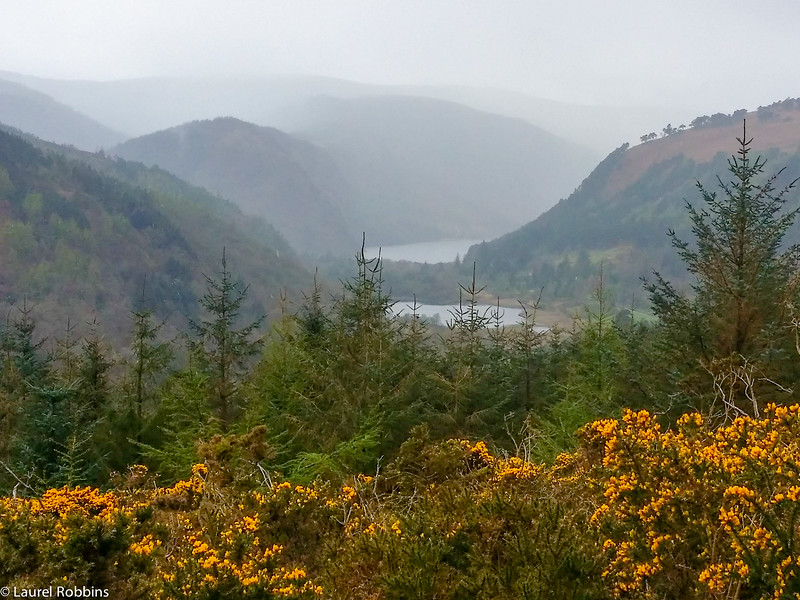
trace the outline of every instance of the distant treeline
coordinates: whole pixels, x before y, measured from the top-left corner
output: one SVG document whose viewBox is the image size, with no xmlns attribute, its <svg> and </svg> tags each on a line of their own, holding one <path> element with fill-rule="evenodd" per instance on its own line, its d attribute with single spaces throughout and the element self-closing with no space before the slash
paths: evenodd
<svg viewBox="0 0 800 600">
<path fill-rule="evenodd" d="M 677 127 L 667 124 L 662 130 L 660 137 L 665 137 L 682 132 L 689 128 L 721 127 L 739 124 L 748 113 L 747 109 L 742 108 L 734 111 L 730 114 L 721 113 L 699 116 L 692 120 L 687 128 L 684 123 Z M 778 101 L 766 106 L 759 106 L 756 113 L 759 120 L 766 121 L 776 118 L 775 110 L 791 110 L 800 107 L 800 99 L 794 98 L 788 98 L 782 101 Z M 645 142 L 656 139 L 660 136 L 654 132 L 651 132 L 640 136 L 640 141 Z"/>
</svg>

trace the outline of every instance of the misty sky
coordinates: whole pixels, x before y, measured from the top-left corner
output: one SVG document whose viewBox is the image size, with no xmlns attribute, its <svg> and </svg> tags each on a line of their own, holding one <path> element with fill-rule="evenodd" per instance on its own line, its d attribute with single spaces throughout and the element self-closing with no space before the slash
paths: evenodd
<svg viewBox="0 0 800 600">
<path fill-rule="evenodd" d="M 455 84 L 501 87 L 547 98 L 578 103 L 616 105 L 648 104 L 692 107 L 702 111 L 727 112 L 800 95 L 800 3 L 795 0 L 728 1 L 712 0 L 578 0 L 558 2 L 527 1 L 411 0 L 30 0 L 5 3 L 0 20 L 0 70 L 65 79 L 116 79 L 152 76 L 265 76 L 275 74 L 315 74 L 372 83 Z"/>
</svg>

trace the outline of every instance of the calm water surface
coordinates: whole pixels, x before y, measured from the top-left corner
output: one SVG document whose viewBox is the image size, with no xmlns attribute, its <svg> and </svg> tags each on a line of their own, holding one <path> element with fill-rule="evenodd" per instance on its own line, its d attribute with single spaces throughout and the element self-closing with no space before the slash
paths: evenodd
<svg viewBox="0 0 800 600">
<path fill-rule="evenodd" d="M 400 245 L 393 245 L 380 247 L 371 247 L 365 248 L 365 255 L 369 258 L 377 256 L 380 248 L 380 255 L 386 260 L 406 261 L 431 264 L 436 263 L 451 262 L 455 260 L 457 256 L 463 258 L 470 246 L 481 242 L 482 240 L 468 239 L 470 240 L 447 240 Z"/>
<path fill-rule="evenodd" d="M 384 259 L 399 261 L 403 260 L 412 262 L 433 264 L 454 261 L 458 256 L 463 258 L 470 246 L 481 242 L 483 240 L 448 240 L 400 245 L 365 248 L 365 254 L 367 258 L 376 257 L 380 249 L 380 254 Z M 422 318 L 437 324 L 445 325 L 453 320 L 453 313 L 458 310 L 458 305 L 444 305 L 422 304 L 417 306 L 417 314 Z M 498 318 L 491 321 L 490 327 L 496 323 L 506 327 L 522 323 L 524 319 L 519 306 L 507 307 L 501 307 Z M 406 301 L 398 301 L 393 308 L 396 315 L 412 315 L 411 303 Z M 483 304 L 476 307 L 480 315 L 494 315 L 497 310 L 496 306 Z M 547 327 L 537 326 L 536 330 L 545 331 Z"/>
<path fill-rule="evenodd" d="M 524 323 L 524 317 L 519 306 L 513 307 L 505 307 L 501 306 L 498 318 L 493 318 L 498 309 L 496 305 L 479 304 L 476 308 L 479 315 L 488 315 L 491 319 L 489 324 L 490 328 L 497 325 L 507 327 Z M 423 319 L 439 325 L 446 325 L 453 321 L 453 313 L 458 312 L 458 305 L 443 305 L 417 304 L 417 314 Z M 406 316 L 413 314 L 412 303 L 407 301 L 398 301 L 394 306 L 394 313 L 400 316 Z M 543 326 L 535 326 L 536 331 L 545 331 L 550 328 Z"/>
</svg>

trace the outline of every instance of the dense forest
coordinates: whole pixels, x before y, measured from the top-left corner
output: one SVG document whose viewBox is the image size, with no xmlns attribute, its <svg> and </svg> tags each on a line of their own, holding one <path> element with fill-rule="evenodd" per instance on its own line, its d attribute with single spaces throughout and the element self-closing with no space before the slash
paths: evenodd
<svg viewBox="0 0 800 600">
<path fill-rule="evenodd" d="M 284 295 L 282 315 L 263 336 L 263 320 L 240 314 L 249 293 L 224 250 L 183 336 L 168 340 L 145 289 L 129 317 L 128 350 L 110 348 L 98 327 L 79 340 L 70 327 L 47 347 L 37 333 L 35 311 L 23 301 L 7 317 L 0 339 L 0 583 L 20 590 L 59 585 L 117 598 L 698 598 L 795 598 L 800 591 L 798 452 L 800 448 L 800 410 L 794 402 L 800 366 L 797 272 L 800 249 L 781 245 L 798 212 L 785 206 L 793 182 L 778 188 L 744 135 L 718 191 L 699 186 L 699 203 L 687 206 L 692 237 L 671 236 L 674 249 L 694 281 L 692 296 L 684 295 L 659 273 L 644 285 L 657 320 L 644 323 L 609 303 L 599 272 L 592 302 L 570 330 L 536 328 L 537 305 L 523 305 L 526 323 L 508 330 L 476 305 L 482 289 L 474 276 L 460 287 L 461 303 L 444 329 L 430 326 L 415 315 L 394 317 L 380 261 L 357 255 L 352 275 L 333 291 L 315 283 L 297 303 Z"/>
</svg>

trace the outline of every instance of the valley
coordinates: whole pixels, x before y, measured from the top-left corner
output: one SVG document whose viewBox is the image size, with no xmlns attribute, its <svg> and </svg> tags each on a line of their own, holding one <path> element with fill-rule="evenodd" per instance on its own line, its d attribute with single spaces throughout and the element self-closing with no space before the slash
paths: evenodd
<svg viewBox="0 0 800 600">
<path fill-rule="evenodd" d="M 401 301 L 453 302 L 474 261 L 491 303 L 497 297 L 529 301 L 541 294 L 554 322 L 565 324 L 587 301 L 602 269 L 607 291 L 618 304 L 649 312 L 640 282 L 655 270 L 681 281 L 683 276 L 665 234 L 670 227 L 685 235 L 687 224 L 680 211 L 684 200 L 691 201 L 695 179 L 713 186 L 742 118 L 747 118 L 758 148 L 767 152 L 771 162 L 792 165 L 800 142 L 800 118 L 789 100 L 749 113 L 694 118 L 692 125 L 641 136 L 645 143 L 621 145 L 597 165 L 597 152 L 553 135 L 540 127 L 546 117 L 556 132 L 560 121 L 579 123 L 594 112 L 549 104 L 503 93 L 458 88 L 365 86 L 350 82 L 309 78 L 278 78 L 248 81 L 154 80 L 107 83 L 47 81 L 6 72 L 0 100 L 0 121 L 48 139 L 161 168 L 275 226 L 307 270 L 322 268 L 321 277 L 334 281 L 347 273 L 363 232 L 370 246 L 383 245 L 386 282 Z M 139 100 L 137 111 L 126 110 L 131 93 Z M 171 98 L 167 112 L 155 98 Z M 123 112 L 140 120 L 136 123 L 121 118 Z M 116 131 L 145 133 L 134 138 Z M 100 161 L 86 153 L 80 160 Z M 157 132 L 151 128 L 176 123 Z"/>
<path fill-rule="evenodd" d="M 186 1 L 22 2 L 2 7 L 0 56 L 0 596 L 184 600 L 254 599 L 337 600 L 727 600 L 800 598 L 800 103 L 797 92 L 800 4 L 588 1 L 557 3 Z"/>
</svg>

